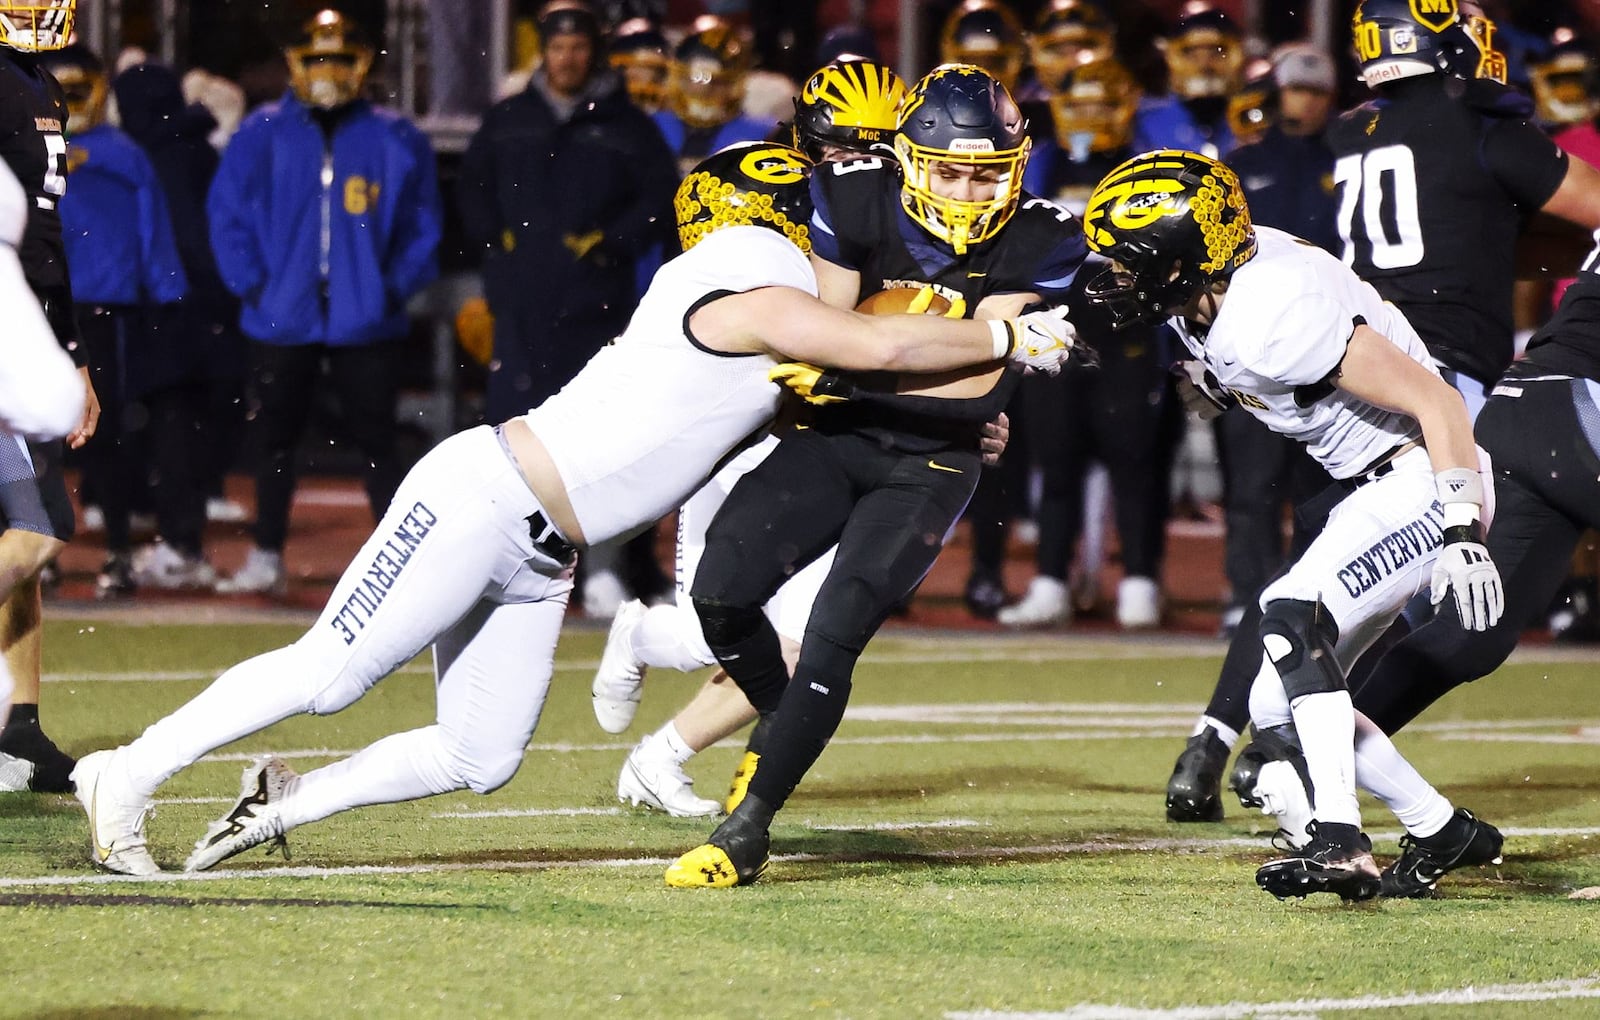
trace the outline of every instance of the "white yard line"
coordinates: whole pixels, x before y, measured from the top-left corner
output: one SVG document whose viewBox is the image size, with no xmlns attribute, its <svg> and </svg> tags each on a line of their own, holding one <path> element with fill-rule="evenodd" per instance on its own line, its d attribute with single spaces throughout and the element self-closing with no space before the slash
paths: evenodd
<svg viewBox="0 0 1600 1020">
<path fill-rule="evenodd" d="M 1116 1005 L 1081 1004 L 1058 1011 L 1011 1012 L 1007 1011 L 955 1011 L 944 1014 L 950 1020 L 1270 1020 L 1309 1019 L 1326 1013 L 1378 1011 L 1431 1006 L 1467 1006 L 1492 1003 L 1528 1003 L 1560 1000 L 1600 998 L 1600 978 L 1591 977 L 1535 983 L 1467 987 L 1438 992 L 1364 996 L 1339 999 L 1330 998 L 1258 1003 L 1234 1002 L 1220 1005 L 1150 1008 Z"/>
</svg>

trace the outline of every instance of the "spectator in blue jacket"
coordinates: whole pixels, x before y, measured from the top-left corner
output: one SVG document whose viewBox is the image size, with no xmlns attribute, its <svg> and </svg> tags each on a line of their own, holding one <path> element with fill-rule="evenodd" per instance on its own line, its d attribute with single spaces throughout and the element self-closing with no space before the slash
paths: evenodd
<svg viewBox="0 0 1600 1020">
<path fill-rule="evenodd" d="M 68 164 L 71 186 L 59 204 L 67 256 L 73 271 L 74 296 L 83 342 L 87 345 L 94 385 L 102 406 L 101 428 L 83 449 L 85 486 L 93 488 L 104 516 L 108 556 L 95 584 L 97 599 L 130 594 L 133 588 L 129 527 L 130 503 L 139 480 L 139 459 L 131 453 L 135 401 L 131 381 L 136 363 L 145 358 L 150 341 L 174 326 L 175 312 L 170 307 L 185 297 L 189 285 L 176 245 L 163 190 L 150 161 L 132 138 L 104 122 L 108 87 L 103 63 L 85 48 L 73 46 L 52 55 L 47 63 L 66 93 L 68 108 Z"/>
<path fill-rule="evenodd" d="M 218 591 L 282 593 L 286 584 L 282 558 L 295 479 L 293 455 L 310 413 L 314 384 L 324 367 L 341 409 L 343 431 L 368 465 L 365 482 L 372 513 L 381 518 L 404 471 L 395 454 L 398 360 L 393 343 L 409 331 L 406 302 L 436 277 L 442 216 L 434 156 L 424 135 L 400 115 L 374 107 L 360 96 L 373 51 L 357 38 L 355 26 L 337 12 L 326 9 L 306 24 L 307 40 L 286 50 L 293 87 L 278 102 L 259 109 L 244 122 L 224 153 L 207 201 L 212 247 L 223 281 L 242 301 L 241 327 L 250 345 L 250 423 L 257 452 L 254 545 L 239 572 L 218 584 Z"/>
<path fill-rule="evenodd" d="M 218 123 L 205 106 L 185 105 L 180 82 L 174 71 L 157 63 L 142 63 L 120 73 L 111 82 L 124 131 L 145 150 L 165 193 L 179 252 L 191 289 L 171 327 L 148 338 L 129 385 L 146 408 L 150 492 L 158 520 L 158 541 L 135 556 L 135 580 L 140 587 L 171 589 L 211 587 L 216 574 L 201 552 L 208 493 L 220 493 L 221 478 L 232 462 L 244 421 L 245 342 L 238 330 L 239 302 L 223 285 L 211 249 L 204 201 L 219 160 L 209 140 Z"/>
</svg>

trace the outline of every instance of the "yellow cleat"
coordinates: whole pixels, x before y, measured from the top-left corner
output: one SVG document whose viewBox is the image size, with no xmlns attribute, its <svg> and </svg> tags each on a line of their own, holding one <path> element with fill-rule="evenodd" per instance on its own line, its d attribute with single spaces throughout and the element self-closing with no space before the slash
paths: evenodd
<svg viewBox="0 0 1600 1020">
<path fill-rule="evenodd" d="M 754 776 L 761 756 L 757 753 L 747 750 L 742 757 L 731 780 L 728 794 L 724 802 L 724 812 L 730 815 L 745 797 L 750 783 Z"/>
<path fill-rule="evenodd" d="M 748 877 L 741 875 L 725 850 L 708 842 L 680 856 L 665 872 L 666 886 L 673 888 L 728 888 L 757 881 L 766 870 L 768 859 L 764 854 L 759 864 Z"/>
</svg>

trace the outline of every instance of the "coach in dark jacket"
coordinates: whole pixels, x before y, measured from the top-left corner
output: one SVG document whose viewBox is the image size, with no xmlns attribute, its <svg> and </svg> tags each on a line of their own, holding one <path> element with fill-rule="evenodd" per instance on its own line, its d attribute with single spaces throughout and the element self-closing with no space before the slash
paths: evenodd
<svg viewBox="0 0 1600 1020">
<path fill-rule="evenodd" d="M 540 13 L 543 62 L 525 91 L 492 107 L 467 150 L 461 173 L 459 199 L 467 236 L 483 249 L 486 298 L 495 319 L 494 352 L 487 399 L 487 420 L 497 422 L 522 412 L 559 390 L 599 348 L 622 331 L 635 305 L 635 261 L 651 244 L 671 237 L 671 203 L 677 181 L 673 157 L 652 121 L 630 103 L 620 78 L 604 65 L 599 21 L 588 7 L 573 0 L 556 0 Z"/>
</svg>

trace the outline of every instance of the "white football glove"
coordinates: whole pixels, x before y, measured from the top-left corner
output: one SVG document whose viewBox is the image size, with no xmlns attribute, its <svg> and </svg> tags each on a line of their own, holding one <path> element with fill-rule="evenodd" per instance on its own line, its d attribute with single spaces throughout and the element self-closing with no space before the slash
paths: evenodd
<svg viewBox="0 0 1600 1020">
<path fill-rule="evenodd" d="M 1065 305 L 1026 313 L 1007 322 L 1011 335 L 1011 348 L 1008 359 L 1029 368 L 1055 376 L 1059 372 L 1078 342 L 1077 330 L 1067 318 L 1068 310 Z"/>
<path fill-rule="evenodd" d="M 1196 360 L 1184 360 L 1173 365 L 1172 370 L 1177 379 L 1178 392 L 1184 408 L 1203 422 L 1214 420 L 1236 403 L 1235 398 L 1224 388 L 1203 362 Z"/>
<path fill-rule="evenodd" d="M 1437 607 L 1453 589 L 1461 625 L 1467 630 L 1484 631 L 1493 627 L 1500 619 L 1504 608 L 1504 596 L 1501 578 L 1485 547 L 1468 527 L 1445 528 L 1445 542 L 1433 566 L 1431 581 L 1431 602 Z"/>
</svg>

